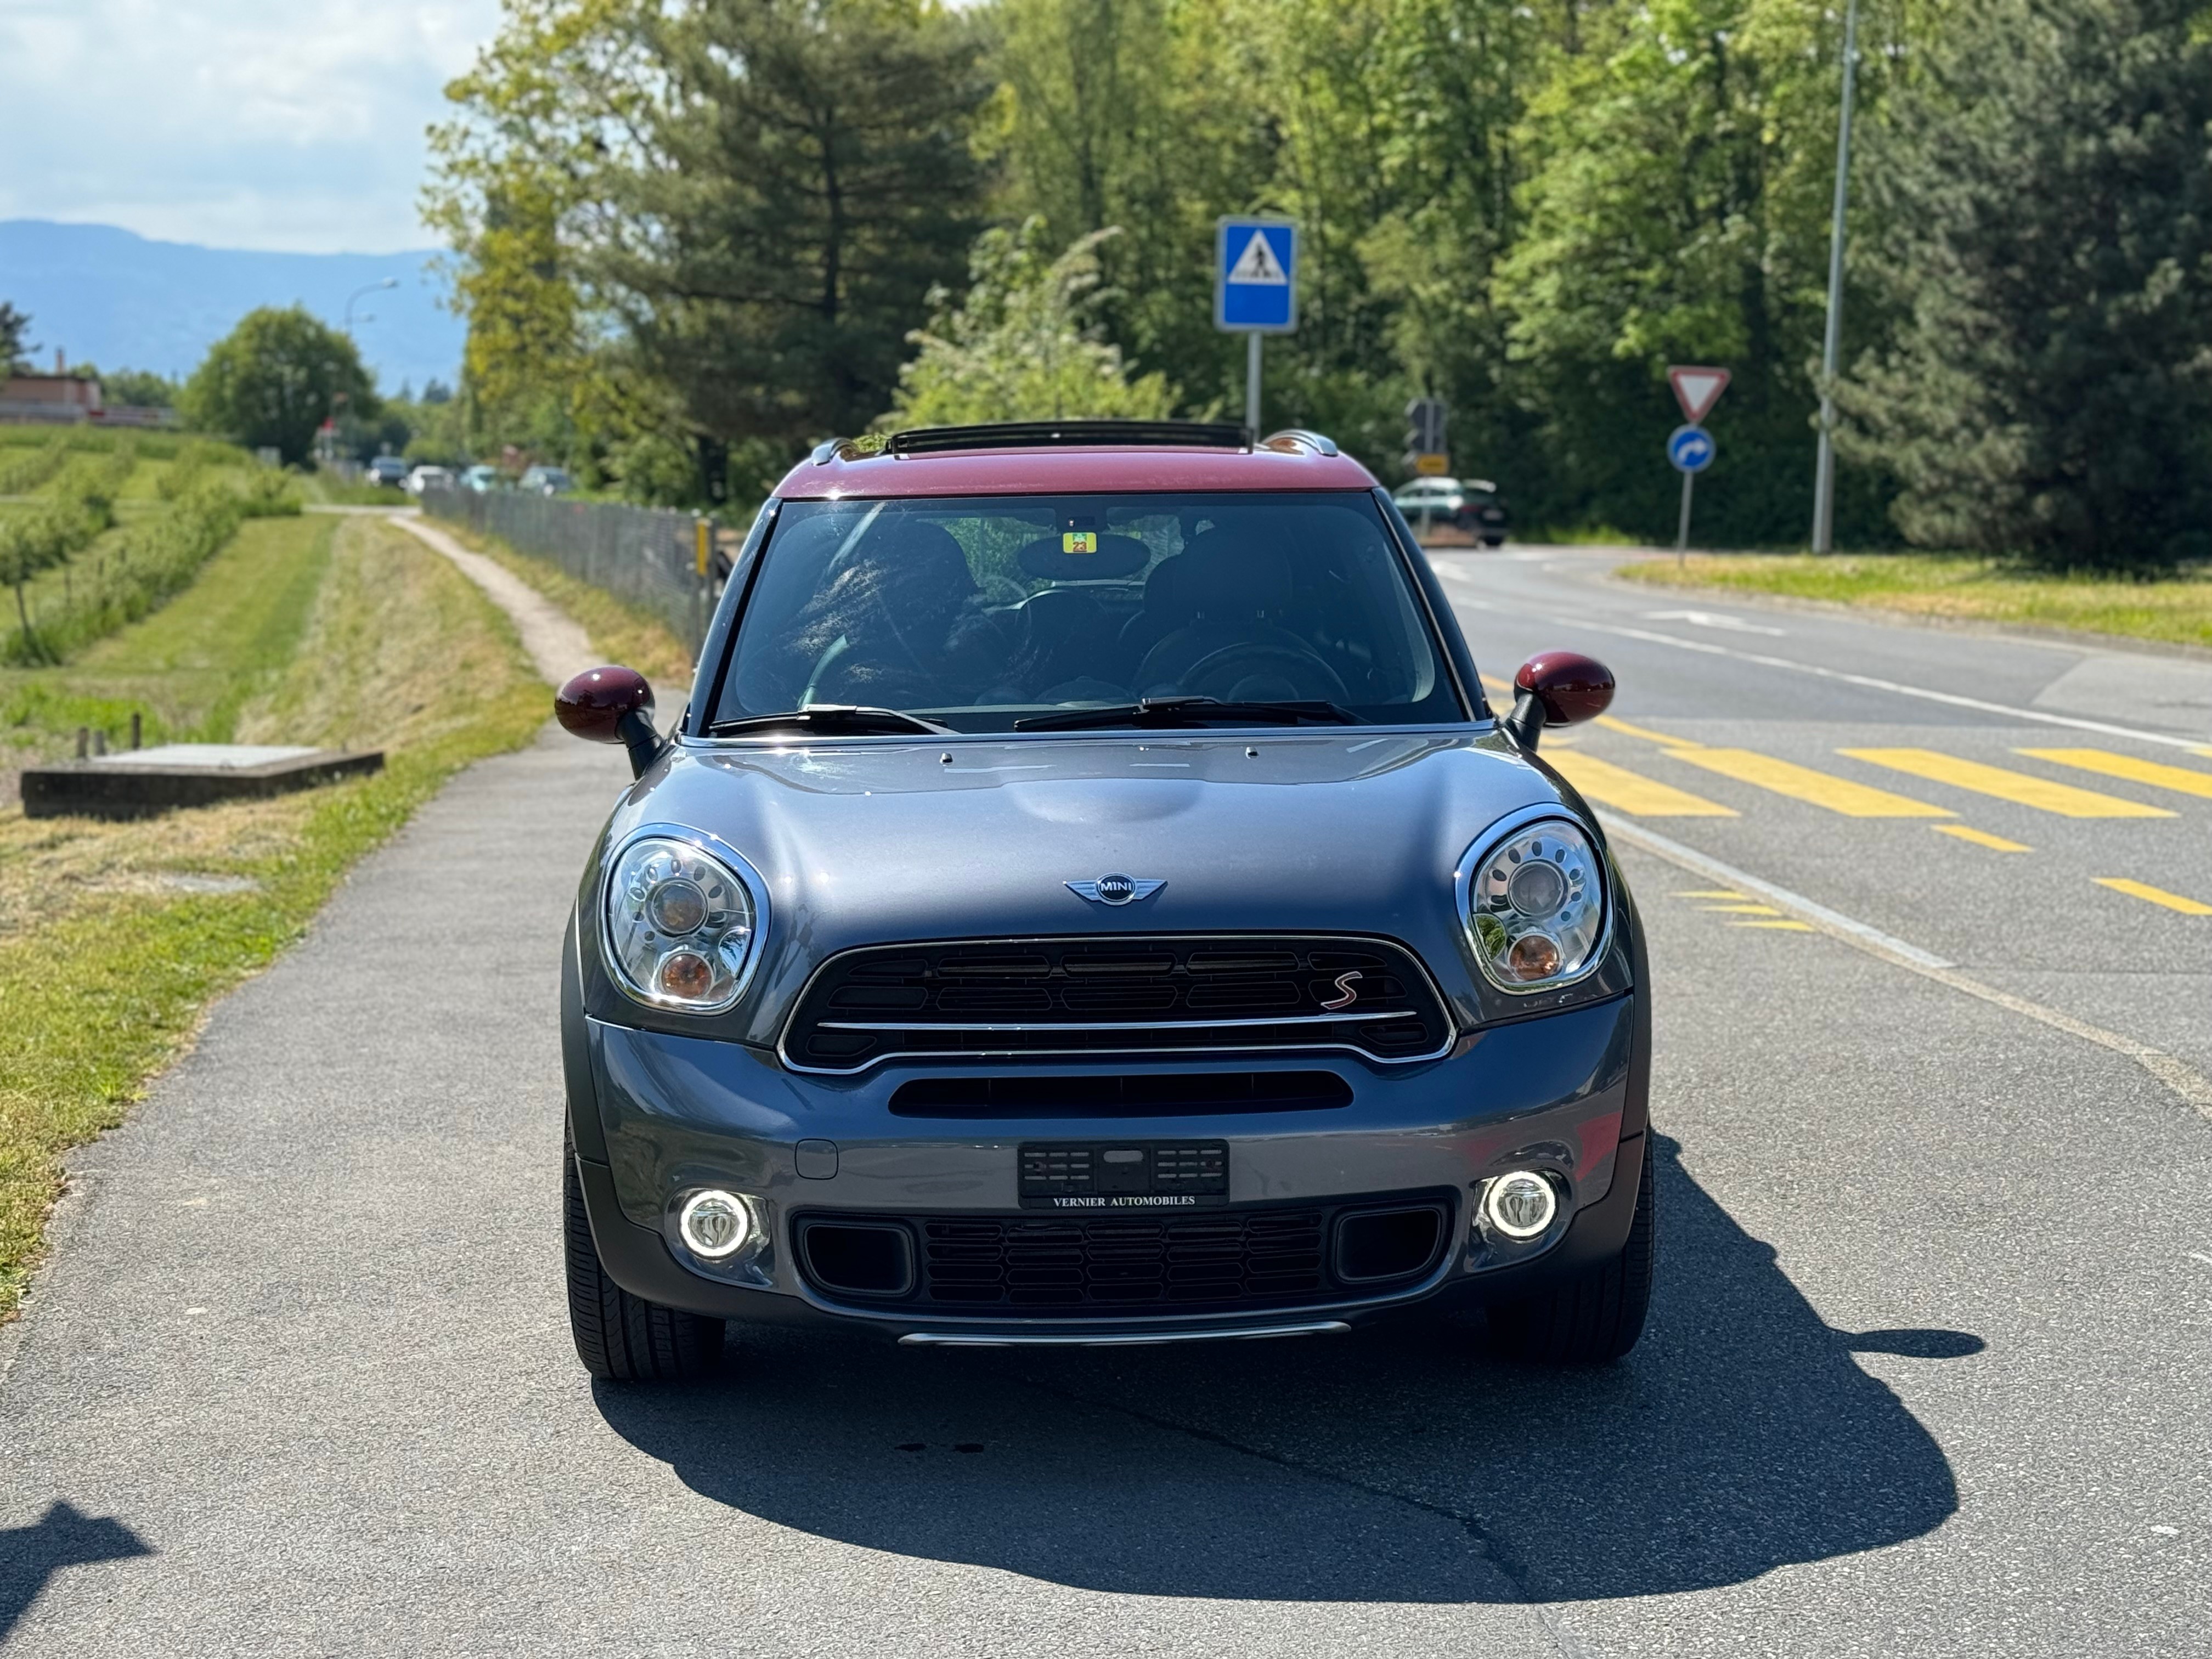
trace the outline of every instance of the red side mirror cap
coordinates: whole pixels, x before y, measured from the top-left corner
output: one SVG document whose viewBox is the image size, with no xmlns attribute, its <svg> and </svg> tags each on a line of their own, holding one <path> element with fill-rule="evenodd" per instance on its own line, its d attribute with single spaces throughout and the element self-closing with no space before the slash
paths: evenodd
<svg viewBox="0 0 2212 1659">
<path fill-rule="evenodd" d="M 1611 671 L 1597 660 L 1575 652 L 1546 650 L 1530 658 L 1520 668 L 1514 681 L 1517 690 L 1533 696 L 1542 707 L 1547 726 L 1565 726 L 1595 717 L 1608 708 L 1617 686 Z"/>
<path fill-rule="evenodd" d="M 628 667 L 611 665 L 587 670 L 571 678 L 556 692 L 555 711 L 560 724 L 571 734 L 592 741 L 608 743 L 625 742 L 628 735 L 623 729 L 624 718 L 635 713 L 651 722 L 654 695 L 644 677 Z"/>
</svg>

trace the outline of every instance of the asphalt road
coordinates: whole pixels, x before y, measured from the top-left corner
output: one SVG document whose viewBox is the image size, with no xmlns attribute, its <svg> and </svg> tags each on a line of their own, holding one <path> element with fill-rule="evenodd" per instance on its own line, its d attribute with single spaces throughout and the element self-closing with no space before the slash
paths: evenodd
<svg viewBox="0 0 2212 1659">
<path fill-rule="evenodd" d="M 216 1009 L 204 1042 L 119 1132 L 90 1150 L 0 1388 L 0 1638 L 9 1654 L 583 1653 L 1337 1655 L 2170 1655 L 2203 1650 L 2212 1508 L 2204 1425 L 2212 1416 L 2212 1122 L 2173 1085 L 2212 1061 L 2212 921 L 2098 883 L 2102 877 L 2212 902 L 2211 800 L 2014 752 L 2085 748 L 2212 772 L 2191 745 L 2055 726 L 1831 678 L 1811 668 L 2212 744 L 2204 665 L 1707 604 L 1601 584 L 1595 558 L 1442 556 L 1486 670 L 1500 675 L 1538 646 L 1589 648 L 1620 672 L 1620 720 L 1548 751 L 1609 789 L 1654 943 L 1663 1280 L 1647 1340 L 1619 1368 L 1565 1376 L 1498 1363 L 1474 1328 L 1113 1355 L 886 1351 L 819 1337 L 751 1340 L 727 1382 L 690 1392 L 593 1388 L 569 1353 L 556 1261 L 554 953 L 570 880 L 621 775 L 618 755 L 552 740 L 466 774 L 344 888 L 305 945 Z M 2172 811 L 2168 817 L 2080 817 L 2002 799 L 1836 751 L 1921 749 Z M 1869 801 L 1759 757 L 1953 815 L 1848 817 Z M 1710 876 L 1712 860 L 1825 909 L 1769 902 Z M 1955 967 L 1918 971 L 1829 915 Z M 2014 854 L 1936 831 L 1948 823 L 2030 849 Z"/>
</svg>

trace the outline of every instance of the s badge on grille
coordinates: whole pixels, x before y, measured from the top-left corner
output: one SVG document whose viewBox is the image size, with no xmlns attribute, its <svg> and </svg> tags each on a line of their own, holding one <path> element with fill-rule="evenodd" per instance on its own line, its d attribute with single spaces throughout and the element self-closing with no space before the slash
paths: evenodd
<svg viewBox="0 0 2212 1659">
<path fill-rule="evenodd" d="M 1357 1000 L 1358 993 L 1354 986 L 1363 976 L 1359 971 L 1352 970 L 1337 976 L 1334 982 L 1340 994 L 1334 998 L 1322 1000 L 1320 1005 L 1323 1009 L 1334 1012 L 1351 1006 Z"/>
<path fill-rule="evenodd" d="M 1152 896 L 1165 885 L 1165 878 L 1139 878 L 1119 873 L 1110 873 L 1090 881 L 1070 880 L 1064 884 L 1083 899 L 1113 906 L 1121 906 Z"/>
</svg>

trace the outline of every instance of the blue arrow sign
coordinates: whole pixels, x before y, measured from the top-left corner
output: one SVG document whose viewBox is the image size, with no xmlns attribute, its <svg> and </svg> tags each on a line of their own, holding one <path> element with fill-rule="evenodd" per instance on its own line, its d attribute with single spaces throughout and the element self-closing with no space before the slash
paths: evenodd
<svg viewBox="0 0 2212 1659">
<path fill-rule="evenodd" d="M 1224 217 L 1218 222 L 1215 296 L 1216 325 L 1223 331 L 1246 332 L 1290 332 L 1296 329 L 1296 280 L 1297 229 L 1293 222 L 1273 219 Z"/>
<path fill-rule="evenodd" d="M 1692 424 L 1678 427 L 1670 435 L 1666 445 L 1668 460 L 1678 471 L 1690 474 L 1700 472 L 1711 465 L 1717 456 L 1717 445 L 1711 434 L 1699 426 Z"/>
</svg>

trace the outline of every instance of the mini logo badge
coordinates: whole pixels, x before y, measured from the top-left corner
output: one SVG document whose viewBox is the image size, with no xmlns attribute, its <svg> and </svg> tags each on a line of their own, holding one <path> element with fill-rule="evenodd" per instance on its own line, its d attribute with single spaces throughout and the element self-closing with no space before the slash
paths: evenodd
<svg viewBox="0 0 2212 1659">
<path fill-rule="evenodd" d="M 1337 976 L 1334 982 L 1340 994 L 1335 998 L 1322 1000 L 1320 1005 L 1324 1010 L 1334 1012 L 1350 1006 L 1356 1001 L 1358 994 L 1353 984 L 1363 977 L 1359 971 L 1352 970 Z"/>
<path fill-rule="evenodd" d="M 1139 878 L 1120 873 L 1110 873 L 1090 881 L 1069 881 L 1064 884 L 1081 898 L 1112 906 L 1121 906 L 1151 896 L 1164 886 L 1164 878 Z"/>
</svg>

